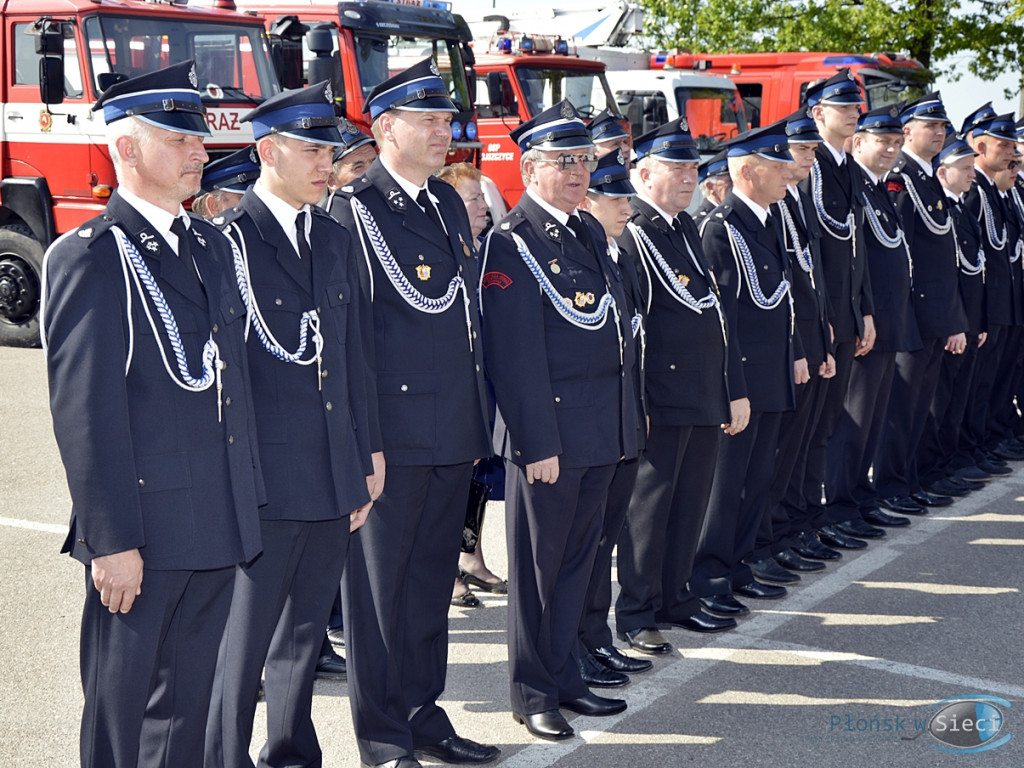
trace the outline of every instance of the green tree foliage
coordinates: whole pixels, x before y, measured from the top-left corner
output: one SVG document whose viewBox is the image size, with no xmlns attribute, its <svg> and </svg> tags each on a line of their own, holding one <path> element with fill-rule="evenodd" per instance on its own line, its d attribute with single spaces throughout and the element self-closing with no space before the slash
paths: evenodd
<svg viewBox="0 0 1024 768">
<path fill-rule="evenodd" d="M 653 47 L 715 53 L 811 50 L 849 52 L 903 51 L 929 68 L 949 56 L 960 53 L 974 54 L 968 69 L 986 79 L 1003 72 L 1024 70 L 1024 0 L 761 0 L 642 0 L 647 13 L 645 32 Z M 956 79 L 956 71 L 945 73 Z"/>
</svg>

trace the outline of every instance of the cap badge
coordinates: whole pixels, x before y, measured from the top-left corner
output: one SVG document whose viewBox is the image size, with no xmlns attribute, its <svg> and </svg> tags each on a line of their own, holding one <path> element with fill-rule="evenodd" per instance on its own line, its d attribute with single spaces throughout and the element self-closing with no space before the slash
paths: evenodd
<svg viewBox="0 0 1024 768">
<path fill-rule="evenodd" d="M 687 119 L 683 116 L 680 120 L 680 129 L 685 132 L 689 132 L 689 128 Z"/>
<path fill-rule="evenodd" d="M 189 74 L 189 81 L 193 88 L 198 88 L 198 79 L 194 62 L 190 69 Z"/>
<path fill-rule="evenodd" d="M 575 118 L 575 110 L 573 106 L 567 101 L 563 101 L 560 110 L 560 114 L 563 119 L 570 120 Z"/>
<path fill-rule="evenodd" d="M 344 130 L 345 133 L 351 135 L 355 135 L 360 133 L 359 129 L 351 123 L 347 123 L 347 124 Z"/>
<path fill-rule="evenodd" d="M 329 82 L 325 84 L 324 90 L 324 94 L 325 98 L 328 103 L 333 103 L 333 95 L 331 86 Z"/>
<path fill-rule="evenodd" d="M 889 113 L 890 117 L 894 118 L 898 117 L 899 111 L 897 106 L 894 105 L 890 107 Z"/>
<path fill-rule="evenodd" d="M 436 76 L 440 76 L 440 72 L 437 65 L 436 61 L 431 57 L 429 65 L 429 69 L 432 74 Z"/>
<path fill-rule="evenodd" d="M 624 157 L 621 149 L 618 149 L 616 159 L 618 164 L 624 165 L 625 163 Z"/>
<path fill-rule="evenodd" d="M 855 78 L 851 70 L 847 70 L 847 79 L 851 81 L 855 81 Z"/>
</svg>

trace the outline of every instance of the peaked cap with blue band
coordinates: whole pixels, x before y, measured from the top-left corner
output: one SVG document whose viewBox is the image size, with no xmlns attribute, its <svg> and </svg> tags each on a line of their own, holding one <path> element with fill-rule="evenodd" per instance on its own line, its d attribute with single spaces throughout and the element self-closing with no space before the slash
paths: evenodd
<svg viewBox="0 0 1024 768">
<path fill-rule="evenodd" d="M 903 124 L 900 105 L 893 104 L 883 106 L 869 111 L 859 116 L 855 132 L 862 132 L 882 134 L 903 134 Z"/>
<path fill-rule="evenodd" d="M 693 139 L 690 133 L 688 123 L 685 117 L 681 116 L 641 136 L 634 141 L 634 150 L 639 160 L 648 155 L 665 162 L 699 162 L 700 157 Z"/>
<path fill-rule="evenodd" d="M 599 159 L 597 168 L 590 176 L 589 191 L 602 195 L 612 197 L 626 197 L 635 195 L 636 191 L 630 181 L 630 173 L 621 149 L 606 154 Z"/>
<path fill-rule="evenodd" d="M 708 178 L 723 175 L 729 175 L 727 157 L 727 150 L 723 150 L 702 163 L 698 167 L 698 183 L 702 183 Z"/>
<path fill-rule="evenodd" d="M 147 123 L 166 130 L 190 135 L 209 136 L 210 132 L 205 117 L 206 110 L 199 93 L 194 60 L 189 60 L 160 70 L 117 82 L 107 88 L 92 107 L 93 111 L 103 110 L 104 122 L 108 124 L 127 117 L 136 117 Z"/>
<path fill-rule="evenodd" d="M 338 127 L 342 144 L 335 150 L 332 161 L 336 163 L 352 152 L 360 147 L 367 145 L 376 146 L 376 142 L 372 137 L 365 134 L 356 126 L 344 117 L 341 117 Z"/>
<path fill-rule="evenodd" d="M 372 121 L 388 110 L 394 109 L 425 112 L 457 112 L 457 109 L 449 97 L 447 87 L 433 58 L 428 57 L 375 86 L 368 96 L 362 112 L 369 112 Z"/>
<path fill-rule="evenodd" d="M 950 164 L 963 158 L 976 156 L 977 152 L 973 150 L 965 139 L 956 134 L 951 134 L 946 137 L 945 142 L 936 159 L 937 163 L 942 164 Z"/>
<path fill-rule="evenodd" d="M 904 124 L 914 119 L 926 121 L 933 121 L 950 122 L 941 99 L 940 92 L 933 92 L 906 104 L 900 114 L 900 119 Z"/>
<path fill-rule="evenodd" d="M 1024 141 L 1024 117 L 1023 117 L 1015 123 L 1015 131 L 1018 143 Z"/>
<path fill-rule="evenodd" d="M 251 122 L 255 140 L 275 134 L 313 143 L 336 146 L 342 143 L 330 83 L 323 81 L 307 87 L 283 91 L 267 100 L 241 118 L 242 122 Z"/>
<path fill-rule="evenodd" d="M 737 136 L 726 143 L 728 157 L 738 157 L 754 155 L 773 161 L 792 163 L 794 160 L 788 149 L 788 139 L 785 120 L 781 120 L 770 125 L 745 132 Z"/>
<path fill-rule="evenodd" d="M 820 143 L 824 141 L 818 130 L 816 123 L 809 113 L 809 108 L 803 108 L 791 114 L 785 118 L 787 136 L 791 143 Z"/>
<path fill-rule="evenodd" d="M 1016 131 L 1013 112 L 1008 114 L 992 116 L 979 121 L 974 125 L 971 135 L 975 137 L 984 135 L 999 139 L 1007 140 L 1012 142 L 1016 142 Z"/>
<path fill-rule="evenodd" d="M 622 127 L 621 118 L 606 108 L 593 118 L 587 125 L 592 140 L 595 144 L 625 137 L 629 137 L 629 133 Z"/>
<path fill-rule="evenodd" d="M 229 155 L 207 164 L 204 168 L 201 183 L 201 191 L 207 193 L 219 190 L 242 194 L 256 181 L 260 174 L 260 166 L 255 146 L 248 146 Z"/>
<path fill-rule="evenodd" d="M 546 151 L 580 149 L 593 149 L 593 143 L 586 126 L 576 109 L 566 98 L 545 110 L 510 132 L 510 136 L 518 145 L 523 154 L 532 148 Z"/>
<path fill-rule="evenodd" d="M 960 131 L 960 135 L 967 136 L 971 134 L 975 126 L 980 122 L 996 116 L 996 114 L 992 106 L 992 102 L 988 102 L 972 112 L 965 118 Z"/>
<path fill-rule="evenodd" d="M 806 90 L 805 99 L 808 106 L 812 107 L 820 103 L 824 105 L 839 106 L 864 103 L 860 89 L 854 76 L 849 68 L 843 68 L 830 78 L 809 85 Z"/>
</svg>

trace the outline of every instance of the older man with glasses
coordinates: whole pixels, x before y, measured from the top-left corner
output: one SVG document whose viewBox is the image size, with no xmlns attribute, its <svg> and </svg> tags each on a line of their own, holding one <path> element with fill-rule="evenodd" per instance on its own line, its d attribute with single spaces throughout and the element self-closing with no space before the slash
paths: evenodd
<svg viewBox="0 0 1024 768">
<path fill-rule="evenodd" d="M 597 161 L 587 128 L 569 101 L 562 101 L 511 132 L 522 152 L 521 169 L 526 191 L 520 202 L 489 235 L 482 263 L 481 302 L 484 319 L 485 359 L 498 403 L 494 450 L 507 461 L 506 506 L 509 559 L 509 656 L 513 717 L 537 737 L 558 741 L 574 735 L 559 708 L 591 716 L 616 714 L 626 708 L 625 701 L 592 695 L 578 669 L 577 634 L 589 579 L 597 551 L 608 490 L 619 460 L 636 458 L 640 425 L 635 402 L 634 373 L 637 357 L 621 275 L 608 254 L 606 234 L 595 218 L 576 209 L 586 194 Z"/>
</svg>

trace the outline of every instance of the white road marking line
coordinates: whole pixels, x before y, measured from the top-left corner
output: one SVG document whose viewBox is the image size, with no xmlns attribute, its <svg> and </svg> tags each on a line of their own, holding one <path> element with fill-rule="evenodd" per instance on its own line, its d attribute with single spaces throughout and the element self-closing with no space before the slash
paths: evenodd
<svg viewBox="0 0 1024 768">
<path fill-rule="evenodd" d="M 42 523 L 26 520 L 0 516 L 0 525 L 4 526 L 57 534 L 67 534 L 68 526 L 64 526 Z"/>
</svg>

